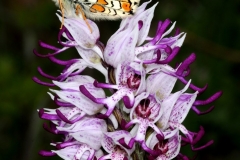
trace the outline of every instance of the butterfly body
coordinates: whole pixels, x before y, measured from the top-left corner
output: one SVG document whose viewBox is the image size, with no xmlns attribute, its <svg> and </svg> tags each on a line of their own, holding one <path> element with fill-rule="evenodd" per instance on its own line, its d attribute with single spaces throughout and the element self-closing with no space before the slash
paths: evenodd
<svg viewBox="0 0 240 160">
<path fill-rule="evenodd" d="M 124 18 L 130 16 L 134 14 L 139 4 L 139 0 L 53 0 L 56 4 L 60 6 L 59 3 L 63 3 L 61 4 L 64 10 L 66 18 L 67 17 L 79 17 L 87 15 L 86 16 L 86 17 L 94 20 L 104 20 L 104 19 L 108 20 L 112 20 Z M 80 11 L 84 12 L 85 15 L 81 14 Z"/>
</svg>

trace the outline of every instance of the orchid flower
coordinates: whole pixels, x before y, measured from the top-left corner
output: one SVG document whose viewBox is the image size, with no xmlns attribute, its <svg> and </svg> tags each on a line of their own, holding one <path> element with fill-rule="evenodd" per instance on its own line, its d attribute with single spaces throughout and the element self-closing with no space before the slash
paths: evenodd
<svg viewBox="0 0 240 160">
<path fill-rule="evenodd" d="M 107 159 L 118 160 L 132 160 L 141 159 L 170 160 L 174 158 L 189 159 L 181 153 L 181 147 L 188 144 L 194 152 L 213 144 L 212 140 L 199 147 L 195 147 L 196 143 L 201 140 L 205 132 L 202 126 L 198 132 L 190 131 L 182 124 L 191 109 L 198 115 L 208 114 L 214 107 L 213 105 L 205 111 L 200 111 L 200 106 L 212 103 L 222 95 L 221 91 L 215 93 L 205 100 L 199 100 L 198 95 L 207 89 L 207 85 L 201 88 L 194 85 L 191 80 L 186 78 L 190 73 L 190 66 L 196 59 L 196 53 L 190 54 L 182 63 L 178 63 L 174 68 L 168 65 L 178 54 L 187 34 L 177 29 L 175 34 L 171 34 L 176 24 L 168 19 L 159 22 L 156 33 L 152 38 L 148 36 L 151 23 L 157 3 L 146 9 L 150 1 L 142 4 L 134 15 L 123 19 L 118 30 L 110 37 L 106 45 L 99 41 L 100 35 L 98 26 L 92 21 L 76 15 L 71 8 L 70 3 L 66 2 L 66 6 L 62 10 L 67 11 L 64 18 L 57 15 L 63 25 L 57 38 L 62 49 L 42 42 L 39 43 L 41 47 L 48 49 L 53 52 L 46 55 L 39 54 L 35 49 L 34 53 L 39 57 L 46 58 L 55 63 L 64 67 L 62 73 L 55 77 L 47 74 L 38 66 L 38 72 L 44 77 L 51 80 L 51 82 L 45 82 L 34 76 L 33 81 L 45 86 L 52 87 L 48 93 L 58 107 L 53 109 L 43 108 L 38 110 L 40 118 L 50 121 L 50 125 L 44 124 L 43 127 L 49 132 L 63 136 L 63 141 L 50 143 L 55 149 L 48 151 L 43 150 L 38 153 L 43 156 L 52 156 L 56 155 L 66 160 L 103 160 Z M 75 48 L 80 56 L 69 60 L 61 60 L 55 57 L 70 48 Z M 83 71 L 88 68 L 99 71 L 105 79 L 97 78 L 95 79 Z M 179 81 L 184 84 L 183 89 L 175 92 L 174 88 Z M 90 33 L 89 27 L 93 30 Z"/>
<path fill-rule="evenodd" d="M 176 134 L 170 138 L 162 141 L 158 141 L 157 137 L 156 139 L 156 134 L 154 133 L 150 136 L 148 140 L 149 146 L 151 148 L 160 152 L 161 154 L 156 158 L 154 159 L 158 160 L 170 160 L 176 157 L 179 153 L 181 146 L 181 135 L 180 137 L 179 132 L 176 132 Z M 153 159 L 155 158 L 151 156 L 150 155 L 149 160 Z"/>
<path fill-rule="evenodd" d="M 63 159 L 67 160 L 71 160 L 75 159 L 78 160 L 83 159 L 90 160 L 95 158 L 97 159 L 103 155 L 103 152 L 100 150 L 96 151 L 85 144 L 76 144 L 74 145 L 68 146 L 62 149 L 49 151 L 41 151 L 40 154 L 44 156 L 52 156 L 57 155 Z"/>
<path fill-rule="evenodd" d="M 130 155 L 132 154 L 135 149 L 134 145 L 133 148 L 129 149 L 126 148 L 121 145 L 118 141 L 120 139 L 123 137 L 124 137 L 129 140 L 132 138 L 131 134 L 128 132 L 124 130 L 118 130 L 120 131 L 110 132 L 106 132 L 102 141 L 102 147 L 105 148 L 103 149 L 109 153 L 109 154 L 102 157 L 99 160 L 109 159 L 114 160 L 123 160 L 130 159 Z"/>
</svg>

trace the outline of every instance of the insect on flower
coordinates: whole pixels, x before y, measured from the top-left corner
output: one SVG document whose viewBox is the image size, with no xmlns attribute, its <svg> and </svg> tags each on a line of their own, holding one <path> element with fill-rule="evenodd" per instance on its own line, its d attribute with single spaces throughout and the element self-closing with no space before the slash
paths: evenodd
<svg viewBox="0 0 240 160">
<path fill-rule="evenodd" d="M 106 20 L 114 20 L 124 18 L 132 15 L 135 13 L 138 6 L 140 0 L 52 0 L 60 7 L 62 14 L 64 20 L 64 16 L 71 17 L 82 17 L 86 22 L 89 28 L 91 29 L 87 21 L 86 21 L 86 17 L 95 20 L 101 20 L 99 19 Z M 63 19 L 62 21 L 62 26 L 63 24 Z"/>
</svg>

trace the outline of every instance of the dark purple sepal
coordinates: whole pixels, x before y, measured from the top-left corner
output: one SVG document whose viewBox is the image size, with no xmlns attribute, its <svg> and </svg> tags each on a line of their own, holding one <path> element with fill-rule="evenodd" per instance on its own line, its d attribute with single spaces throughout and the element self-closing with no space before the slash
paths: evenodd
<svg viewBox="0 0 240 160">
<path fill-rule="evenodd" d="M 190 66 L 188 66 L 182 74 L 181 77 L 187 77 L 190 73 Z M 179 63 L 176 63 L 175 68 L 179 67 Z"/>
<path fill-rule="evenodd" d="M 50 129 L 46 123 L 43 124 L 43 128 L 47 131 L 54 134 L 64 134 L 68 133 L 64 131 L 59 131 L 56 129 L 56 125 L 51 122 L 50 123 Z"/>
<path fill-rule="evenodd" d="M 45 55 L 39 54 L 34 48 L 33 53 L 37 56 L 42 58 L 46 58 L 49 57 L 54 56 L 62 52 L 61 49 L 57 51 L 55 51 L 55 52 L 50 54 L 50 53 Z"/>
<path fill-rule="evenodd" d="M 63 81 L 63 79 L 67 79 L 65 78 L 78 75 L 81 73 L 82 73 L 83 70 L 77 70 L 79 71 L 75 71 L 75 72 L 68 75 L 66 74 L 64 74 L 60 80 Z"/>
<path fill-rule="evenodd" d="M 194 145 L 195 144 L 199 141 L 200 141 L 203 136 L 205 133 L 204 129 L 201 125 L 199 131 L 195 134 L 192 144 Z"/>
<path fill-rule="evenodd" d="M 181 76 L 182 76 L 182 75 L 187 68 L 188 68 L 190 64 L 194 62 L 196 58 L 196 56 L 193 52 L 190 56 L 185 59 L 177 70 L 176 73 L 176 75 Z"/>
<path fill-rule="evenodd" d="M 44 82 L 40 80 L 36 77 L 33 77 L 32 80 L 37 83 L 41 85 L 47 86 L 50 87 L 54 87 L 55 85 L 55 84 Z"/>
<path fill-rule="evenodd" d="M 42 150 L 38 152 L 39 154 L 39 155 L 48 157 L 51 156 L 55 156 L 56 154 L 56 153 L 49 151 Z"/>
<path fill-rule="evenodd" d="M 218 91 L 220 92 L 217 92 L 208 98 L 209 99 L 203 100 L 197 100 L 192 104 L 194 105 L 198 105 L 196 106 L 201 105 L 206 105 L 210 103 L 211 103 L 216 100 L 222 95 L 222 91 Z"/>
<path fill-rule="evenodd" d="M 72 41 L 74 41 L 74 39 L 71 35 L 70 33 L 64 25 L 62 29 L 64 29 L 64 31 L 67 37 Z"/>
<path fill-rule="evenodd" d="M 199 94 L 203 92 L 207 89 L 208 85 L 207 83 L 203 88 L 200 88 L 192 84 L 190 84 L 189 87 L 190 88 L 195 91 L 198 91 L 199 93 Z M 178 78 L 182 83 L 186 85 L 188 82 L 184 77 L 178 77 Z"/>
<path fill-rule="evenodd" d="M 191 144 L 191 149 L 194 151 L 198 151 L 203 149 L 213 144 L 214 142 L 215 141 L 211 140 L 206 143 L 206 144 L 199 147 L 197 147 L 197 148 L 192 145 Z"/>
<path fill-rule="evenodd" d="M 72 124 L 75 123 L 71 121 L 66 118 L 62 113 L 62 112 L 57 109 L 56 112 L 60 119 L 65 122 L 68 123 Z"/>
<path fill-rule="evenodd" d="M 143 64 L 149 64 L 156 63 L 160 60 L 161 56 L 161 52 L 159 48 L 155 53 L 157 56 L 155 59 L 149 60 L 145 60 L 144 59 Z"/>
<path fill-rule="evenodd" d="M 62 72 L 62 74 L 57 77 L 56 78 L 57 81 L 62 82 L 65 80 L 66 80 L 66 78 L 73 76 L 78 75 L 83 71 L 81 70 L 76 71 L 73 73 L 66 73 L 66 71 L 68 68 L 67 66 Z"/>
<path fill-rule="evenodd" d="M 182 139 L 183 145 L 190 144 L 191 148 L 193 151 L 197 151 L 205 148 L 213 144 L 213 142 L 215 141 L 211 140 L 205 144 L 199 147 L 194 147 L 195 144 L 199 142 L 205 133 L 204 129 L 201 125 L 200 127 L 200 129 L 197 133 L 191 132 L 192 137 L 192 141 L 187 137 L 183 137 L 182 135 Z"/>
<path fill-rule="evenodd" d="M 84 117 L 79 116 L 73 120 L 69 120 L 63 115 L 61 111 L 57 109 L 56 112 L 60 119 L 65 122 L 71 124 L 72 124 L 78 121 Z"/>
<path fill-rule="evenodd" d="M 38 114 L 41 119 L 50 120 L 59 120 L 59 117 L 57 115 L 44 113 L 44 109 L 39 109 L 39 110 Z"/>
<path fill-rule="evenodd" d="M 77 141 L 72 141 L 74 142 L 71 141 L 69 142 L 58 143 L 56 146 L 57 149 L 62 149 L 69 146 L 76 145 L 77 143 Z"/>
<path fill-rule="evenodd" d="M 184 73 L 183 71 L 182 77 L 187 77 L 190 73 L 190 67 L 187 67 L 185 71 Z"/>
<path fill-rule="evenodd" d="M 69 45 L 65 43 L 62 42 L 61 38 L 63 33 L 65 32 L 65 34 L 67 29 L 64 27 L 59 31 L 58 38 L 58 40 L 61 45 L 65 47 L 73 47 L 76 45 Z M 73 40 L 73 38 L 71 37 L 69 38 Z M 68 33 L 68 35 L 69 35 L 69 34 Z"/>
<path fill-rule="evenodd" d="M 169 19 L 166 19 L 162 24 L 161 20 L 158 25 L 157 35 L 155 36 L 153 40 L 150 41 L 152 42 L 150 43 L 155 44 L 159 41 L 166 29 L 169 25 L 171 22 Z"/>
<path fill-rule="evenodd" d="M 48 44 L 41 41 L 39 41 L 39 45 L 44 48 L 56 51 L 60 50 L 61 49 L 54 46 Z"/>
<path fill-rule="evenodd" d="M 54 99 L 55 104 L 59 105 L 57 106 L 66 107 L 74 107 L 74 105 L 70 103 L 64 102 L 59 101 L 58 98 L 60 97 L 55 96 Z"/>
<path fill-rule="evenodd" d="M 53 134 L 57 134 L 56 129 L 56 125 L 55 128 L 51 126 L 51 122 L 50 125 L 50 129 L 46 123 L 43 123 L 43 128 L 47 131 Z"/>
<path fill-rule="evenodd" d="M 47 74 L 44 72 L 43 71 L 39 66 L 37 69 L 40 75 L 41 75 L 46 78 L 53 80 L 57 80 L 59 78 L 51 76 Z"/>
<path fill-rule="evenodd" d="M 156 34 L 153 39 L 152 42 L 153 40 L 155 41 L 157 40 L 154 40 L 155 39 L 157 39 L 158 32 L 160 29 L 163 23 L 164 22 L 160 21 L 158 23 Z"/>
<path fill-rule="evenodd" d="M 171 62 L 175 57 L 179 51 L 180 49 L 180 47 L 175 47 L 172 51 L 170 55 L 164 60 L 156 62 L 159 64 L 166 64 Z"/>
<path fill-rule="evenodd" d="M 51 57 L 48 57 L 51 61 L 57 64 L 67 66 L 65 65 L 70 65 L 78 61 L 78 59 L 73 59 L 66 61 L 60 60 L 53 56 L 49 56 Z"/>
<path fill-rule="evenodd" d="M 177 160 L 192 160 L 190 158 L 185 155 L 184 155 L 180 153 L 179 153 L 177 157 L 176 156 Z"/>
<path fill-rule="evenodd" d="M 206 111 L 200 111 L 196 106 L 192 106 L 192 108 L 191 108 L 196 114 L 200 115 L 204 115 L 212 111 L 215 107 L 213 106 L 209 107 Z"/>
<path fill-rule="evenodd" d="M 105 104 L 100 101 L 103 99 L 99 98 L 96 98 L 88 91 L 84 85 L 80 85 L 79 89 L 82 93 L 83 94 L 88 98 L 94 102 L 98 104 Z"/>
</svg>

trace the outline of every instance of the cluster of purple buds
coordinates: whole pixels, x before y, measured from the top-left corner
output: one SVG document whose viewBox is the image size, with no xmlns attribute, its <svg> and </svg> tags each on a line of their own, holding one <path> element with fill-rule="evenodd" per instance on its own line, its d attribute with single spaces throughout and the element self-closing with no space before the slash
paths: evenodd
<svg viewBox="0 0 240 160">
<path fill-rule="evenodd" d="M 40 151 L 39 153 L 44 156 L 50 156 L 57 155 L 66 160 L 103 160 L 107 159 L 118 160 L 131 160 L 144 159 L 169 160 L 174 158 L 187 160 L 189 158 L 180 152 L 181 146 L 190 145 L 193 151 L 202 149 L 212 144 L 212 140 L 197 148 L 196 143 L 201 139 L 204 134 L 203 126 L 198 132 L 189 131 L 182 123 L 191 109 L 198 115 L 209 113 L 213 108 L 213 106 L 203 112 L 199 110 L 199 107 L 213 102 L 221 96 L 222 92 L 217 92 L 205 100 L 197 100 L 197 96 L 206 90 L 207 86 L 200 88 L 191 83 L 191 80 L 186 79 L 190 72 L 189 65 L 193 63 L 196 57 L 193 53 L 174 68 L 167 64 L 172 61 L 179 51 L 185 38 L 186 34 L 177 29 L 173 36 L 169 36 L 176 25 L 169 20 L 159 21 L 155 37 L 148 37 L 148 33 L 156 4 L 147 10 L 146 7 L 149 2 L 145 2 L 139 7 L 135 15 L 122 20 L 120 27 L 111 37 L 105 47 L 99 40 L 99 31 L 97 26 L 94 22 L 87 20 L 93 32 L 91 33 L 84 20 L 75 18 L 65 18 L 63 27 L 60 31 L 58 37 L 59 42 L 63 48 L 58 48 L 42 42 L 40 42 L 40 46 L 47 49 L 52 50 L 53 53 L 43 55 L 34 50 L 35 54 L 40 57 L 49 58 L 52 62 L 66 67 L 58 77 L 54 77 L 45 73 L 39 66 L 38 71 L 42 76 L 52 80 L 52 83 L 43 82 L 34 76 L 33 80 L 38 83 L 50 87 L 58 87 L 60 90 L 50 89 L 49 95 L 59 108 L 53 109 L 42 108 L 38 110 L 40 118 L 51 121 L 49 125 L 44 124 L 44 128 L 48 131 L 54 134 L 59 134 L 63 136 L 63 141 L 50 144 L 56 148 L 50 151 Z M 67 61 L 57 59 L 55 56 L 70 48 L 76 48 L 81 58 L 72 59 Z M 87 68 L 92 68 L 97 70 L 104 75 L 105 81 L 101 82 L 88 75 L 81 74 Z M 178 79 L 184 86 L 180 91 L 174 92 L 172 91 Z M 193 93 L 187 93 L 189 87 Z M 105 92 L 108 88 L 109 92 Z"/>
</svg>

